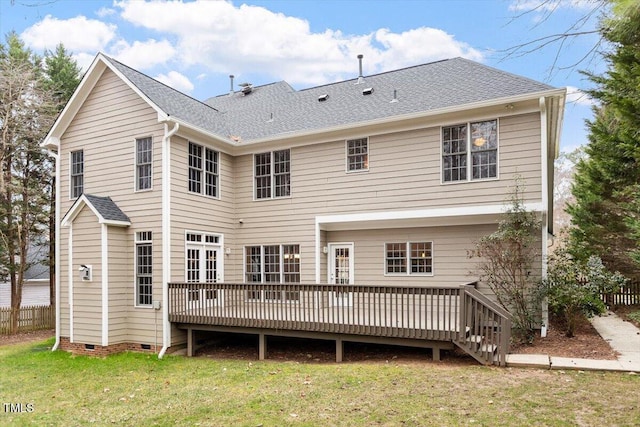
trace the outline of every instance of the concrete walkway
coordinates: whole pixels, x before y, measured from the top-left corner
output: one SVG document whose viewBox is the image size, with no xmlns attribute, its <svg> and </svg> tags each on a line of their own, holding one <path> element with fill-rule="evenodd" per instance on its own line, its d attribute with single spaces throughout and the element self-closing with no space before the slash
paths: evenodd
<svg viewBox="0 0 640 427">
<path fill-rule="evenodd" d="M 636 372 L 640 374 L 640 330 L 632 324 L 623 320 L 612 312 L 608 312 L 591 320 L 592 324 L 599 333 L 619 355 L 617 360 L 600 360 L 558 357 L 538 354 L 507 354 L 507 366 L 520 367 L 532 367 L 552 369 L 567 369 Z"/>
</svg>

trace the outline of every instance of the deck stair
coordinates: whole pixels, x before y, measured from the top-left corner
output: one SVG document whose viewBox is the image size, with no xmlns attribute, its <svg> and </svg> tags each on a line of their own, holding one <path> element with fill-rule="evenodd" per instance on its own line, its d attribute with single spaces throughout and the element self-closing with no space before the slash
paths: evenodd
<svg viewBox="0 0 640 427">
<path fill-rule="evenodd" d="M 460 332 L 454 343 L 478 361 L 486 365 L 494 364 L 502 366 L 506 366 L 506 359 L 509 349 L 511 327 L 510 314 L 505 310 L 482 294 L 472 285 L 462 285 L 460 317 Z"/>
</svg>

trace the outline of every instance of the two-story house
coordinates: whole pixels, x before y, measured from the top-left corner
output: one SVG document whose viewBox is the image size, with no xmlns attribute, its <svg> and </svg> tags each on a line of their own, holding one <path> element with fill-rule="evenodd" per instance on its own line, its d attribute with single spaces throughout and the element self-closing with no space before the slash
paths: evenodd
<svg viewBox="0 0 640 427">
<path fill-rule="evenodd" d="M 471 275 L 475 263 L 466 256 L 478 238 L 494 231 L 517 174 L 525 178 L 525 207 L 539 213 L 545 225 L 539 239 L 544 254 L 552 222 L 553 163 L 557 151 L 566 91 L 461 58 L 445 60 L 297 91 L 284 81 L 255 87 L 247 83 L 225 94 L 200 102 L 100 53 L 42 144 L 56 157 L 57 260 L 57 309 L 56 348 L 101 354 L 130 349 L 144 349 L 161 353 L 187 342 L 191 353 L 195 330 L 216 330 L 259 333 L 261 358 L 268 334 L 336 339 L 338 353 L 344 340 L 419 342 L 437 351 L 470 331 L 462 312 L 472 317 L 483 310 L 464 301 L 460 285 L 478 280 Z M 465 287 L 484 308 L 491 298 L 489 289 L 481 283 Z"/>
</svg>

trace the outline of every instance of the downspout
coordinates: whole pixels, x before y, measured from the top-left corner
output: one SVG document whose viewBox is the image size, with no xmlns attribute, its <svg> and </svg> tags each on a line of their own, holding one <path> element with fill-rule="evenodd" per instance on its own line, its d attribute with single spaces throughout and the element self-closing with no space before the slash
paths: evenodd
<svg viewBox="0 0 640 427">
<path fill-rule="evenodd" d="M 173 129 L 169 130 L 169 121 L 168 117 L 164 124 L 164 135 L 162 141 L 162 257 L 163 261 L 162 280 L 162 308 L 163 330 L 163 346 L 157 357 L 162 358 L 171 344 L 171 326 L 169 320 L 169 298 L 168 285 L 171 275 L 171 259 L 170 255 L 171 245 L 170 190 L 171 179 L 170 156 L 170 139 L 179 130 L 179 123 L 174 123 Z"/>
<path fill-rule="evenodd" d="M 548 249 L 548 213 L 549 193 L 548 184 L 549 186 L 548 173 L 549 163 L 548 156 L 548 112 L 545 97 L 540 97 L 539 102 L 540 110 L 541 132 L 541 168 L 542 172 L 541 177 L 543 217 L 542 220 L 542 236 L 541 254 L 542 258 L 541 273 L 543 279 L 547 277 Z M 546 337 L 549 323 L 548 301 L 545 297 L 542 302 L 541 309 L 541 337 Z"/>
<path fill-rule="evenodd" d="M 55 302 L 56 306 L 55 337 L 55 342 L 52 351 L 58 350 L 60 343 L 61 315 L 60 292 L 60 202 L 61 190 L 60 171 L 61 167 L 60 162 L 60 153 L 55 153 L 49 149 L 47 153 L 55 159 L 55 185 L 56 189 L 55 210 L 55 283 Z"/>
</svg>

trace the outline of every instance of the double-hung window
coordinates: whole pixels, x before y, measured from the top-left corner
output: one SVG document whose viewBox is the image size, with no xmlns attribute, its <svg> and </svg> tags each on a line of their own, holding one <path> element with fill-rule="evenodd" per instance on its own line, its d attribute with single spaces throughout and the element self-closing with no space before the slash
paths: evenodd
<svg viewBox="0 0 640 427">
<path fill-rule="evenodd" d="M 385 243 L 385 274 L 390 275 L 433 275 L 433 242 L 399 242 L 397 243 Z"/>
<path fill-rule="evenodd" d="M 151 306 L 153 303 L 153 283 L 152 236 L 152 231 L 145 231 L 143 232 L 137 232 L 135 236 L 136 266 L 136 306 Z"/>
<path fill-rule="evenodd" d="M 443 182 L 454 182 L 485 179 L 497 177 L 498 161 L 498 120 L 489 120 L 456 125 L 442 128 L 442 175 Z"/>
<path fill-rule="evenodd" d="M 346 140 L 347 160 L 347 172 L 362 171 L 367 171 L 369 167 L 368 138 L 359 138 L 361 139 Z"/>
<path fill-rule="evenodd" d="M 254 155 L 254 167 L 255 199 L 281 198 L 290 196 L 290 149 L 276 151 L 256 154 Z"/>
<path fill-rule="evenodd" d="M 212 197 L 217 198 L 219 193 L 219 153 L 216 151 L 191 142 L 189 142 L 188 165 L 189 163 L 188 188 L 189 192 L 201 194 Z"/>
<path fill-rule="evenodd" d="M 136 191 L 144 190 L 152 189 L 152 140 L 151 136 L 146 138 L 142 138 L 136 139 Z"/>
<path fill-rule="evenodd" d="M 70 198 L 76 198 L 83 194 L 84 188 L 84 159 L 83 150 L 76 151 L 72 151 L 70 154 Z"/>
</svg>

